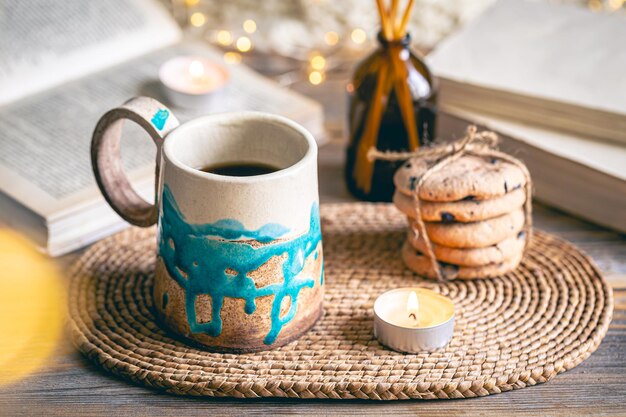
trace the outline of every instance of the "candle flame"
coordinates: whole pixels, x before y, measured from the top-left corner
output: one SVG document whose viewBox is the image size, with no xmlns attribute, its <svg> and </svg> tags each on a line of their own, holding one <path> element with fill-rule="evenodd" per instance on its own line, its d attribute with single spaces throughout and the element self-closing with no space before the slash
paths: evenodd
<svg viewBox="0 0 626 417">
<path fill-rule="evenodd" d="M 417 295 L 415 291 L 411 291 L 408 298 L 407 303 L 407 312 L 410 318 L 417 321 L 418 314 L 419 310 L 419 301 Z"/>
<path fill-rule="evenodd" d="M 192 61 L 189 67 L 189 72 L 192 78 L 198 80 L 196 79 L 201 79 L 204 75 L 205 74 L 205 70 L 204 66 L 201 61 L 195 60 L 193 61 Z"/>
</svg>

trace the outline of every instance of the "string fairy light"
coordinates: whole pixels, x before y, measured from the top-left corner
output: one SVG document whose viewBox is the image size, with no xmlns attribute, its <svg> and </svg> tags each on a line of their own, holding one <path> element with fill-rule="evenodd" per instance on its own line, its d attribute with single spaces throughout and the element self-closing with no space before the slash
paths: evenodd
<svg viewBox="0 0 626 417">
<path fill-rule="evenodd" d="M 248 19 L 244 21 L 242 26 L 245 32 L 249 34 L 256 32 L 257 28 L 257 26 L 256 22 L 252 19 Z"/>
<path fill-rule="evenodd" d="M 326 65 L 326 60 L 322 55 L 318 54 L 314 54 L 311 59 L 310 62 L 311 67 L 315 70 L 319 71 L 324 69 Z"/>
<path fill-rule="evenodd" d="M 190 24 L 196 27 L 202 27 L 206 22 L 206 18 L 204 14 L 200 12 L 194 12 L 190 17 Z"/>
<path fill-rule="evenodd" d="M 236 48 L 241 52 L 247 52 L 251 50 L 252 48 L 252 44 L 251 39 L 245 36 L 242 36 L 237 39 L 236 44 Z"/>
<path fill-rule="evenodd" d="M 598 11 L 602 10 L 602 2 L 599 0 L 589 0 L 588 3 L 588 7 L 593 11 Z"/>
<path fill-rule="evenodd" d="M 325 43 L 330 46 L 336 46 L 339 41 L 339 36 L 337 32 L 333 31 L 330 31 L 325 34 L 324 39 Z"/>
<path fill-rule="evenodd" d="M 310 72 L 308 77 L 309 81 L 312 85 L 317 85 L 321 84 L 324 80 L 325 76 L 323 72 L 315 70 L 314 70 Z"/>
<path fill-rule="evenodd" d="M 300 60 L 312 49 L 329 50 L 337 47 L 351 49 L 363 48 L 375 35 L 370 16 L 357 19 L 348 16 L 354 6 L 362 0 L 351 0 L 347 3 L 325 0 L 298 0 L 305 7 L 315 7 L 315 13 L 297 13 L 292 17 L 292 8 L 274 9 L 270 7 L 249 8 L 249 2 L 237 0 L 230 5 L 227 13 L 213 13 L 221 3 L 215 0 L 166 0 L 178 22 L 188 28 L 208 28 L 204 35 L 208 41 L 221 46 L 233 46 L 234 41 L 240 36 L 250 36 L 255 48 L 267 52 L 274 52 Z M 431 26 L 427 21 L 425 30 L 417 32 L 414 38 L 417 43 L 429 48 L 439 39 L 477 13 L 493 0 L 473 0 L 480 6 L 471 8 L 471 13 L 465 14 L 466 6 L 456 6 L 454 2 L 426 2 L 422 0 L 420 6 L 429 12 L 433 9 L 454 24 L 446 24 L 446 30 L 439 31 L 439 18 Z M 273 18 L 286 20 L 292 19 L 299 25 L 285 25 L 275 32 L 274 27 L 260 27 Z M 232 41 L 230 45 L 223 45 L 215 39 L 218 28 L 227 29 L 232 33 Z M 618 0 L 581 0 L 585 3 L 600 4 L 601 8 L 609 10 L 609 1 L 616 5 Z M 297 39 L 301 33 L 307 33 L 310 38 L 305 47 Z M 398 9 L 410 0 L 396 0 L 399 4 Z M 191 15 L 196 12 L 203 13 L 194 17 L 191 24 Z M 306 32 L 301 31 L 300 23 L 302 23 Z M 351 39 L 353 30 L 356 43 Z M 389 5 L 393 0 L 385 0 Z M 396 18 L 401 19 L 400 12 Z M 288 39 L 283 39 L 285 33 Z"/>
<path fill-rule="evenodd" d="M 308 81 L 313 85 L 318 85 L 322 83 L 326 78 L 325 69 L 327 65 L 326 59 L 321 53 L 317 51 L 313 51 L 309 56 Z"/>
<path fill-rule="evenodd" d="M 356 44 L 363 44 L 367 39 L 367 35 L 365 31 L 363 29 L 359 28 L 355 28 L 351 33 L 351 37 L 352 41 Z"/>
<path fill-rule="evenodd" d="M 232 36 L 230 32 L 226 30 L 221 30 L 217 32 L 216 38 L 217 42 L 221 45 L 226 46 L 230 45 L 232 42 Z"/>
<path fill-rule="evenodd" d="M 230 64 L 237 64 L 241 62 L 242 58 L 241 54 L 237 52 L 235 52 L 229 51 L 231 52 L 226 52 L 223 57 L 225 63 Z"/>
</svg>

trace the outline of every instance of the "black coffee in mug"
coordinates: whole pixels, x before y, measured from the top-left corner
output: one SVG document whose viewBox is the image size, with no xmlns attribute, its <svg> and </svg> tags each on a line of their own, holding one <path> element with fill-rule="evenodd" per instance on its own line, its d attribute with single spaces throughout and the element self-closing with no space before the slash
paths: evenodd
<svg viewBox="0 0 626 417">
<path fill-rule="evenodd" d="M 271 165 L 257 162 L 230 162 L 232 163 L 214 164 L 203 167 L 197 169 L 201 171 L 214 174 L 228 176 L 244 177 L 268 174 L 279 170 L 280 169 Z"/>
</svg>

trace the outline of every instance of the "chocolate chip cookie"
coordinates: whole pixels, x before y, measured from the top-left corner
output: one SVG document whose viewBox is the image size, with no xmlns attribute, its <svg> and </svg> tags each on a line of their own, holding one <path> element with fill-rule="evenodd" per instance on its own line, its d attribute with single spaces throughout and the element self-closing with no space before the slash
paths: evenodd
<svg viewBox="0 0 626 417">
<path fill-rule="evenodd" d="M 445 246 L 455 248 L 481 248 L 494 245 L 510 237 L 514 236 L 522 230 L 525 222 L 525 217 L 522 208 L 510 213 L 494 218 L 482 221 L 469 223 L 455 223 L 425 222 L 425 226 L 428 236 L 432 242 Z M 417 224 L 411 219 L 411 228 L 417 231 Z"/>
<path fill-rule="evenodd" d="M 502 275 L 516 268 L 522 257 L 523 252 L 521 250 L 516 256 L 498 263 L 492 263 L 480 266 L 462 266 L 450 264 L 442 262 L 438 262 L 441 274 L 444 279 L 466 279 L 489 278 Z M 415 249 L 406 241 L 402 249 L 402 257 L 406 266 L 419 275 L 425 277 L 433 279 L 438 278 L 432 267 L 430 260 L 420 252 Z"/>
<path fill-rule="evenodd" d="M 494 245 L 482 248 L 473 248 L 469 249 L 453 248 L 432 243 L 432 248 L 436 258 L 440 261 L 461 266 L 482 266 L 490 264 L 501 263 L 515 257 L 523 251 L 525 243 L 525 232 L 520 232 L 515 236 L 510 237 Z M 426 244 L 423 239 L 418 238 L 416 233 L 411 228 L 408 232 L 407 240 L 411 246 L 422 253 L 427 253 Z"/>
<path fill-rule="evenodd" d="M 419 191 L 419 198 L 426 201 L 445 202 L 480 200 L 485 200 L 500 197 L 525 186 L 526 180 L 524 172 L 517 166 L 501 159 L 483 156 L 464 155 L 428 177 Z M 414 190 L 422 175 L 437 162 L 437 158 L 412 158 L 399 168 L 394 177 L 394 183 L 397 189 L 402 193 L 410 196 Z"/>
<path fill-rule="evenodd" d="M 508 193 L 503 196 L 491 199 L 483 200 L 464 200 L 456 202 L 439 202 L 421 201 L 420 206 L 423 221 L 448 223 L 453 222 L 473 222 L 497 217 L 523 207 L 526 197 L 525 189 L 518 189 Z M 396 190 L 393 199 L 394 204 L 408 217 L 415 218 L 415 206 L 413 197 L 402 193 Z"/>
</svg>

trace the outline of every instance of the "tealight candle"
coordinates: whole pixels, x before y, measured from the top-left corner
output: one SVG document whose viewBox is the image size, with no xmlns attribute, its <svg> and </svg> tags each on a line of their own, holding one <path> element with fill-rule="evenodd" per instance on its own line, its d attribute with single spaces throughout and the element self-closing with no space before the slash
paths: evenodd
<svg viewBox="0 0 626 417">
<path fill-rule="evenodd" d="M 377 298 L 374 304 L 374 333 L 380 343 L 396 351 L 411 353 L 434 350 L 446 346 L 452 337 L 454 325 L 454 304 L 449 298 L 431 290 L 416 287 L 395 289 L 384 293 Z"/>
<path fill-rule="evenodd" d="M 215 98 L 215 93 L 227 84 L 229 76 L 228 70 L 221 65 L 201 56 L 179 56 L 166 61 L 159 70 L 159 77 L 167 99 L 175 106 L 187 108 L 207 108 Z"/>
</svg>

